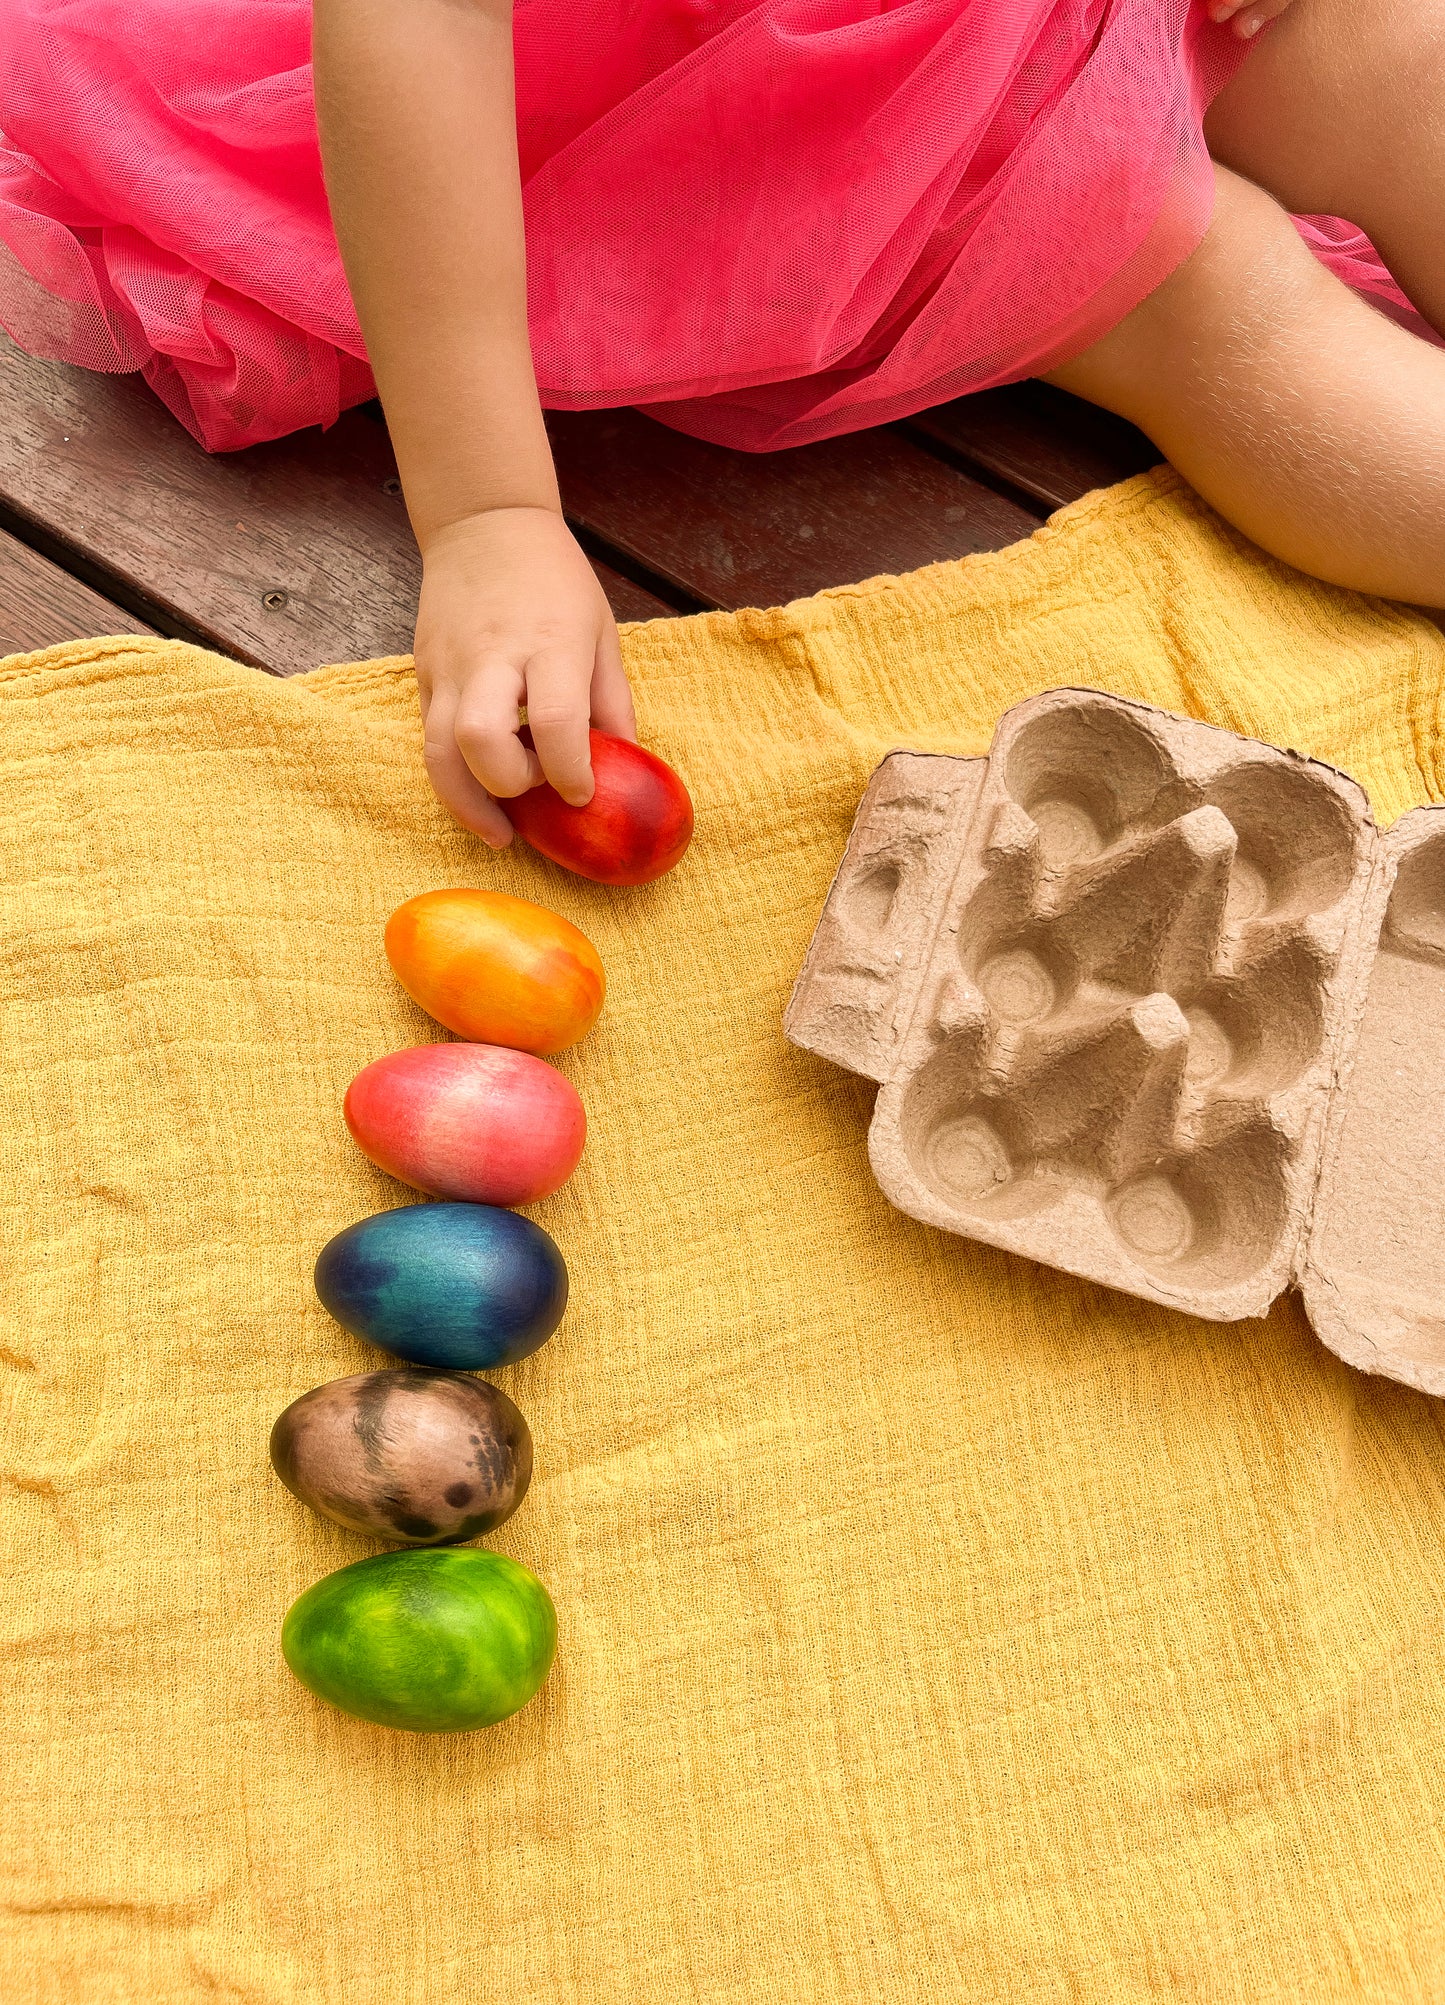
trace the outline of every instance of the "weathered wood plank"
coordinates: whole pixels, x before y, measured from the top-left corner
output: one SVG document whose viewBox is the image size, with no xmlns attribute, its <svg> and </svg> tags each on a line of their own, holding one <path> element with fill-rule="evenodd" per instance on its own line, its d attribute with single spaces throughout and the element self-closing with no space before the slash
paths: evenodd
<svg viewBox="0 0 1445 2005">
<path fill-rule="evenodd" d="M 7 344 L 0 348 L 0 497 L 11 511 L 107 571 L 181 630 L 253 664 L 288 673 L 333 660 L 405 650 L 416 566 L 400 560 L 402 501 L 383 486 L 394 473 L 382 428 L 355 413 L 318 442 L 314 435 L 223 457 L 204 454 L 136 377 L 103 377 L 30 358 Z"/>
<path fill-rule="evenodd" d="M 137 378 L 104 378 L 26 357 L 0 337 L 0 513 L 96 587 L 160 630 L 188 635 L 276 673 L 408 648 L 420 572 L 383 423 L 369 411 L 350 412 L 326 435 L 314 431 L 235 455 L 209 456 L 196 446 Z M 776 455 L 744 455 L 688 438 L 632 411 L 552 415 L 564 504 L 593 548 L 593 563 L 620 618 L 665 617 L 679 606 L 773 604 L 823 587 L 1005 544 L 1029 534 L 1042 510 L 1154 461 L 1153 449 L 1128 427 L 1039 384 L 943 405 L 914 421 Z M 967 474 L 968 462 L 1032 498 L 1022 507 Z M 613 553 L 676 603 L 622 575 L 605 560 Z"/>
<path fill-rule="evenodd" d="M 1110 485 L 1159 464 L 1164 455 L 1135 427 L 1050 385 L 1032 381 L 959 399 L 916 415 L 907 427 L 950 449 L 966 461 L 1003 480 L 1050 511 L 1075 500 L 1093 488 Z"/>
<path fill-rule="evenodd" d="M 48 647 L 63 641 L 115 634 L 149 634 L 152 630 L 13 537 L 0 533 L 0 656 Z"/>
<path fill-rule="evenodd" d="M 311 431 L 237 454 L 207 455 L 136 378 L 100 376 L 31 358 L 0 337 L 0 509 L 74 555 L 77 567 L 151 609 L 155 624 L 285 676 L 318 663 L 409 651 L 420 570 L 384 425 L 365 411 L 350 411 L 328 432 Z M 595 566 L 621 618 L 651 618 L 675 610 L 602 563 Z"/>
<path fill-rule="evenodd" d="M 738 453 L 676 433 L 633 410 L 548 414 L 565 509 L 586 528 L 703 604 L 726 607 L 776 604 L 834 585 L 1008 544 L 1033 532 L 1038 518 L 948 465 L 895 428 L 881 428 L 765 456 Z"/>
</svg>

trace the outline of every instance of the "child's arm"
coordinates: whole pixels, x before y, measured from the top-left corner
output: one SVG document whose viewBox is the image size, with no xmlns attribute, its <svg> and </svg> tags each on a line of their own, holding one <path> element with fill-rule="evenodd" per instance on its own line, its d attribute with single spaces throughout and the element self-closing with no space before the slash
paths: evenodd
<svg viewBox="0 0 1445 2005">
<path fill-rule="evenodd" d="M 343 258 L 386 413 L 424 569 L 415 646 L 429 769 L 436 791 L 465 824 L 496 845 L 510 840 L 510 825 L 491 795 L 515 796 L 544 775 L 574 804 L 592 796 L 587 724 L 630 737 L 636 734 L 612 616 L 592 570 L 564 524 L 533 374 L 526 317 L 525 264 L 513 97 L 510 0 L 314 0 L 314 55 L 317 104 L 328 190 Z M 517 737 L 520 704 L 526 705 L 537 756 Z"/>
</svg>

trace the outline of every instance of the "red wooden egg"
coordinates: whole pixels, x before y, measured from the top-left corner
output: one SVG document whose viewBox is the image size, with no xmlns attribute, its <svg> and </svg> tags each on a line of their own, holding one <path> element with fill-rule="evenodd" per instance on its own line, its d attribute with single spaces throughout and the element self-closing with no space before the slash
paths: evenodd
<svg viewBox="0 0 1445 2005">
<path fill-rule="evenodd" d="M 679 862 L 693 833 L 693 810 L 689 794 L 677 774 L 654 754 L 639 745 L 594 730 L 590 732 L 590 753 L 595 782 L 594 798 L 582 808 L 571 806 L 547 783 L 503 803 L 517 831 L 532 846 L 557 864 L 594 881 L 614 885 L 640 884 L 661 876 Z"/>
<path fill-rule="evenodd" d="M 556 1190 L 572 1174 L 584 1146 L 587 1117 L 572 1083 L 539 1059 L 514 1049 L 478 1044 L 439 1044 L 400 1050 L 369 1065 L 351 1082 L 344 1103 L 344 1119 L 355 1142 L 374 1163 L 399 1180 L 438 1197 L 504 1207 L 530 1203 Z"/>
</svg>

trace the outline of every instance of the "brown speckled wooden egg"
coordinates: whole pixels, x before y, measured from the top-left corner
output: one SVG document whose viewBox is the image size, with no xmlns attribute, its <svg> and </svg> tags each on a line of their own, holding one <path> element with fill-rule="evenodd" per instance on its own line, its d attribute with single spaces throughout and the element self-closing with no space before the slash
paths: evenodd
<svg viewBox="0 0 1445 2005">
<path fill-rule="evenodd" d="M 270 1459 L 280 1480 L 305 1504 L 349 1529 L 414 1546 L 439 1546 L 470 1540 L 496 1528 L 516 1510 L 527 1490 L 532 1468 L 532 1440 L 527 1423 L 513 1402 L 490 1382 L 454 1371 L 415 1368 L 372 1372 L 331 1381 L 299 1397 L 277 1418 L 270 1440 Z"/>
</svg>

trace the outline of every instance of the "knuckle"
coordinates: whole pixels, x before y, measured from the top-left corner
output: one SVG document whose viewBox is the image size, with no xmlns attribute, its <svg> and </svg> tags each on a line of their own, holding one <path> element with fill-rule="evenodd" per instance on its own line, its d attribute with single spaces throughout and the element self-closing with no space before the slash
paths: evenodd
<svg viewBox="0 0 1445 2005">
<path fill-rule="evenodd" d="M 532 725 L 547 730 L 581 727 L 583 720 L 582 711 L 577 705 L 544 700 L 541 704 L 528 704 L 528 722 Z"/>
<path fill-rule="evenodd" d="M 454 728 L 455 741 L 465 756 L 485 757 L 494 754 L 503 747 L 510 734 L 494 724 L 463 719 L 457 722 Z"/>
</svg>

